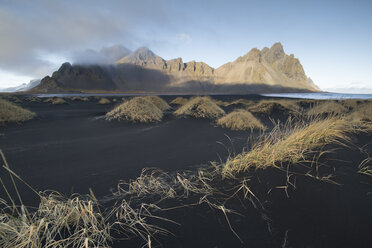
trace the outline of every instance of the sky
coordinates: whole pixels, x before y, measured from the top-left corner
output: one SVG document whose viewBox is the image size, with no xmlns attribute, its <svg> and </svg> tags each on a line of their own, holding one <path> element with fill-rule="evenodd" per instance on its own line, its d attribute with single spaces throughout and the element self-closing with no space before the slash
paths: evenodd
<svg viewBox="0 0 372 248">
<path fill-rule="evenodd" d="M 250 49 L 268 47 L 277 42 L 282 42 L 286 54 L 293 54 L 300 59 L 306 73 L 321 89 L 338 88 L 372 88 L 372 0 L 305 1 L 289 0 L 242 1 L 234 0 L 225 1 L 211 0 L 124 0 L 32 0 L 0 0 L 0 88 L 14 86 L 49 75 L 65 61 L 71 62 L 105 60 L 104 48 L 112 46 L 123 52 L 124 47 L 132 50 L 145 45 L 164 59 L 180 57 L 185 61 L 195 60 L 205 62 L 215 68 L 247 53 Z"/>
</svg>

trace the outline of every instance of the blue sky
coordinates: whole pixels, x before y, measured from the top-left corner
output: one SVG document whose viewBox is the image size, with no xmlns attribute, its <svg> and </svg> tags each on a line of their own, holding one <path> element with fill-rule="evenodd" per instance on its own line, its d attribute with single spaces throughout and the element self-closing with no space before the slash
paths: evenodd
<svg viewBox="0 0 372 248">
<path fill-rule="evenodd" d="M 315 1 L 276 0 L 256 1 L 219 1 L 205 0 L 193 1 L 189 0 L 179 1 L 164 0 L 152 1 L 148 0 L 138 1 L 110 1 L 88 0 L 78 1 L 36 0 L 32 1 L 20 0 L 1 0 L 0 8 L 0 88 L 17 85 L 50 74 L 64 61 L 73 61 L 76 56 L 87 49 L 99 50 L 103 47 L 121 44 L 133 50 L 141 46 L 147 46 L 160 56 L 166 59 L 181 57 L 186 61 L 192 60 L 203 61 L 215 68 L 246 53 L 255 46 L 260 49 L 279 41 L 283 44 L 285 52 L 289 54 L 293 53 L 301 62 L 307 75 L 311 77 L 316 84 L 323 88 L 365 87 L 372 88 L 372 48 L 372 1 Z"/>
</svg>

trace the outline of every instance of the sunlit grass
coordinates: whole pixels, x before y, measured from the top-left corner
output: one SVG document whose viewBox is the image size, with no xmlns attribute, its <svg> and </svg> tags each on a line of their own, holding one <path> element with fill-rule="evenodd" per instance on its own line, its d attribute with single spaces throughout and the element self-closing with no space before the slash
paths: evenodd
<svg viewBox="0 0 372 248">
<path fill-rule="evenodd" d="M 217 125 L 226 128 L 228 128 L 232 130 L 252 130 L 254 129 L 265 130 L 265 126 L 255 117 L 248 111 L 242 109 L 238 109 L 224 116 L 217 120 Z"/>
<path fill-rule="evenodd" d="M 280 167 L 284 164 L 295 164 L 307 161 L 309 156 L 325 145 L 333 143 L 344 143 L 349 141 L 349 134 L 355 130 L 355 126 L 345 119 L 337 118 L 329 118 L 323 120 L 319 119 L 297 123 L 287 123 L 285 126 L 277 125 L 268 136 L 263 136 L 260 140 L 255 143 L 251 149 L 227 160 L 224 165 L 223 172 L 224 176 L 233 176 L 239 173 L 244 172 L 252 168 Z"/>
<path fill-rule="evenodd" d="M 130 100 L 122 103 L 106 114 L 106 118 L 109 120 L 124 120 L 132 122 L 140 122 L 144 123 L 155 122 L 160 122 L 163 117 L 163 112 L 154 104 L 143 97 L 135 97 Z"/>
<path fill-rule="evenodd" d="M 178 116 L 185 115 L 191 116 L 197 118 L 202 118 L 215 119 L 225 115 L 225 112 L 209 97 L 195 97 L 193 98 L 192 98 L 186 103 L 178 108 L 174 113 L 174 114 Z"/>
<path fill-rule="evenodd" d="M 35 117 L 37 115 L 36 114 L 15 104 L 2 99 L 0 99 L 0 124 L 6 123 L 9 122 L 23 122 L 31 119 Z"/>
<path fill-rule="evenodd" d="M 145 96 L 145 99 L 149 101 L 159 108 L 161 111 L 165 111 L 170 109 L 171 108 L 165 100 L 158 96 Z"/>
</svg>

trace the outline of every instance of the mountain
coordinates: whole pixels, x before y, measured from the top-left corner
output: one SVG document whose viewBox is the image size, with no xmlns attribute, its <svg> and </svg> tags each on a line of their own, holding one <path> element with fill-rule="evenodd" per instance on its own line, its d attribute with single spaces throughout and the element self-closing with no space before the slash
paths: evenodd
<svg viewBox="0 0 372 248">
<path fill-rule="evenodd" d="M 224 84 L 249 83 L 264 83 L 268 85 L 279 85 L 284 87 L 316 90 L 317 88 L 313 83 L 311 79 L 307 77 L 300 62 L 293 54 L 289 55 L 285 54 L 281 43 L 275 43 L 270 49 L 266 47 L 261 50 L 255 48 L 253 49 L 245 55 L 236 59 L 235 61 L 227 63 L 216 69 L 215 76 L 215 82 Z"/>
<path fill-rule="evenodd" d="M 245 93 L 268 92 L 319 91 L 315 84 L 306 75 L 300 61 L 292 55 L 285 54 L 282 43 L 276 43 L 270 48 L 265 47 L 261 50 L 254 48 L 245 55 L 216 69 L 203 62 L 190 61 L 185 63 L 181 58 L 166 60 L 157 55 L 144 46 L 119 59 L 114 63 L 107 65 L 72 65 L 66 62 L 50 77 L 45 77 L 38 86 L 33 89 L 34 92 L 54 92 L 52 93 L 71 91 L 123 91 L 127 92 L 136 91 L 160 92 L 219 93 Z"/>
<path fill-rule="evenodd" d="M 41 79 L 33 79 L 35 80 L 30 80 L 30 82 L 26 84 L 27 83 L 24 83 L 18 86 L 12 87 L 1 89 L 0 88 L 0 92 L 14 92 L 27 91 L 32 89 L 38 85 L 41 81 Z"/>
</svg>

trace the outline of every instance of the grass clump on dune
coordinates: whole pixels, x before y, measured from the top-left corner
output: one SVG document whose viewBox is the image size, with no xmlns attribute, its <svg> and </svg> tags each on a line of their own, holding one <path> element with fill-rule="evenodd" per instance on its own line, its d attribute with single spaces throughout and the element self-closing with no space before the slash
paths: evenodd
<svg viewBox="0 0 372 248">
<path fill-rule="evenodd" d="M 307 110 L 306 115 L 310 116 L 333 115 L 340 115 L 345 113 L 349 110 L 346 107 L 341 104 L 334 101 L 327 101 L 322 103 L 314 105 L 314 106 Z"/>
<path fill-rule="evenodd" d="M 15 104 L 2 99 L 0 99 L 0 124 L 2 124 L 8 122 L 23 122 L 31 119 L 35 117 L 37 115 L 36 114 L 19 106 Z"/>
<path fill-rule="evenodd" d="M 100 104 L 104 104 L 102 105 L 109 104 L 112 102 L 108 99 L 106 98 L 101 98 L 98 102 Z"/>
<path fill-rule="evenodd" d="M 144 97 L 135 97 L 121 104 L 106 114 L 106 120 L 124 120 L 132 122 L 139 122 L 143 123 L 156 122 L 160 122 L 163 117 L 163 112 L 155 105 Z"/>
<path fill-rule="evenodd" d="M 280 111 L 285 112 L 289 114 L 297 114 L 300 110 L 300 108 L 295 101 L 289 100 L 262 100 L 256 104 L 248 106 L 248 110 L 253 113 L 265 114 L 268 115 L 272 114 L 277 111 Z"/>
<path fill-rule="evenodd" d="M 109 247 L 108 242 L 110 240 L 108 224 L 104 222 L 103 216 L 96 210 L 97 206 L 93 200 L 85 200 L 78 197 L 74 197 L 70 199 L 63 199 L 60 195 L 52 194 L 47 196 L 41 196 L 41 201 L 37 210 L 31 213 L 28 212 L 26 208 L 22 206 L 23 211 L 19 211 L 18 215 L 13 216 L 3 213 L 0 214 L 0 246 L 4 248 L 46 247 Z"/>
<path fill-rule="evenodd" d="M 348 134 L 354 131 L 354 126 L 350 122 L 344 119 L 334 117 L 323 120 L 318 119 L 310 122 L 299 123 L 292 125 L 287 124 L 286 127 L 276 126 L 270 134 L 264 137 L 259 141 L 255 143 L 250 151 L 242 153 L 230 159 L 224 164 L 223 171 L 224 176 L 233 176 L 238 173 L 246 171 L 252 168 L 283 167 L 283 164 L 294 164 L 308 161 L 308 157 L 326 144 L 337 143 L 349 141 Z"/>
<path fill-rule="evenodd" d="M 225 115 L 225 112 L 209 97 L 196 97 L 191 99 L 186 103 L 177 109 L 174 113 L 174 114 L 178 116 L 183 115 L 187 115 L 192 116 L 196 118 L 204 118 L 215 119 Z"/>
<path fill-rule="evenodd" d="M 59 105 L 68 103 L 62 98 L 49 98 L 45 100 L 44 99 L 44 103 L 50 103 L 54 105 Z"/>
<path fill-rule="evenodd" d="M 242 109 L 238 109 L 218 119 L 217 124 L 219 126 L 233 130 L 246 130 L 250 129 L 251 130 L 256 129 L 265 130 L 265 126 L 256 118 L 248 111 Z"/>
<path fill-rule="evenodd" d="M 183 105 L 188 102 L 188 99 L 182 97 L 178 97 L 174 99 L 169 103 L 176 105 Z"/>
<path fill-rule="evenodd" d="M 72 97 L 71 100 L 74 101 L 82 101 L 86 102 L 90 100 L 89 99 L 88 97 Z"/>
<path fill-rule="evenodd" d="M 152 103 L 156 106 L 162 111 L 165 111 L 170 109 L 171 108 L 167 102 L 165 100 L 158 96 L 146 96 L 145 99 L 146 99 Z"/>
<path fill-rule="evenodd" d="M 26 98 L 26 101 L 31 102 L 41 102 L 41 99 L 37 97 L 33 96 L 31 97 Z"/>
<path fill-rule="evenodd" d="M 351 114 L 351 118 L 352 116 L 354 120 L 355 119 L 363 121 L 372 121 L 372 102 L 368 102 L 361 104 L 355 108 L 353 112 Z"/>
</svg>

